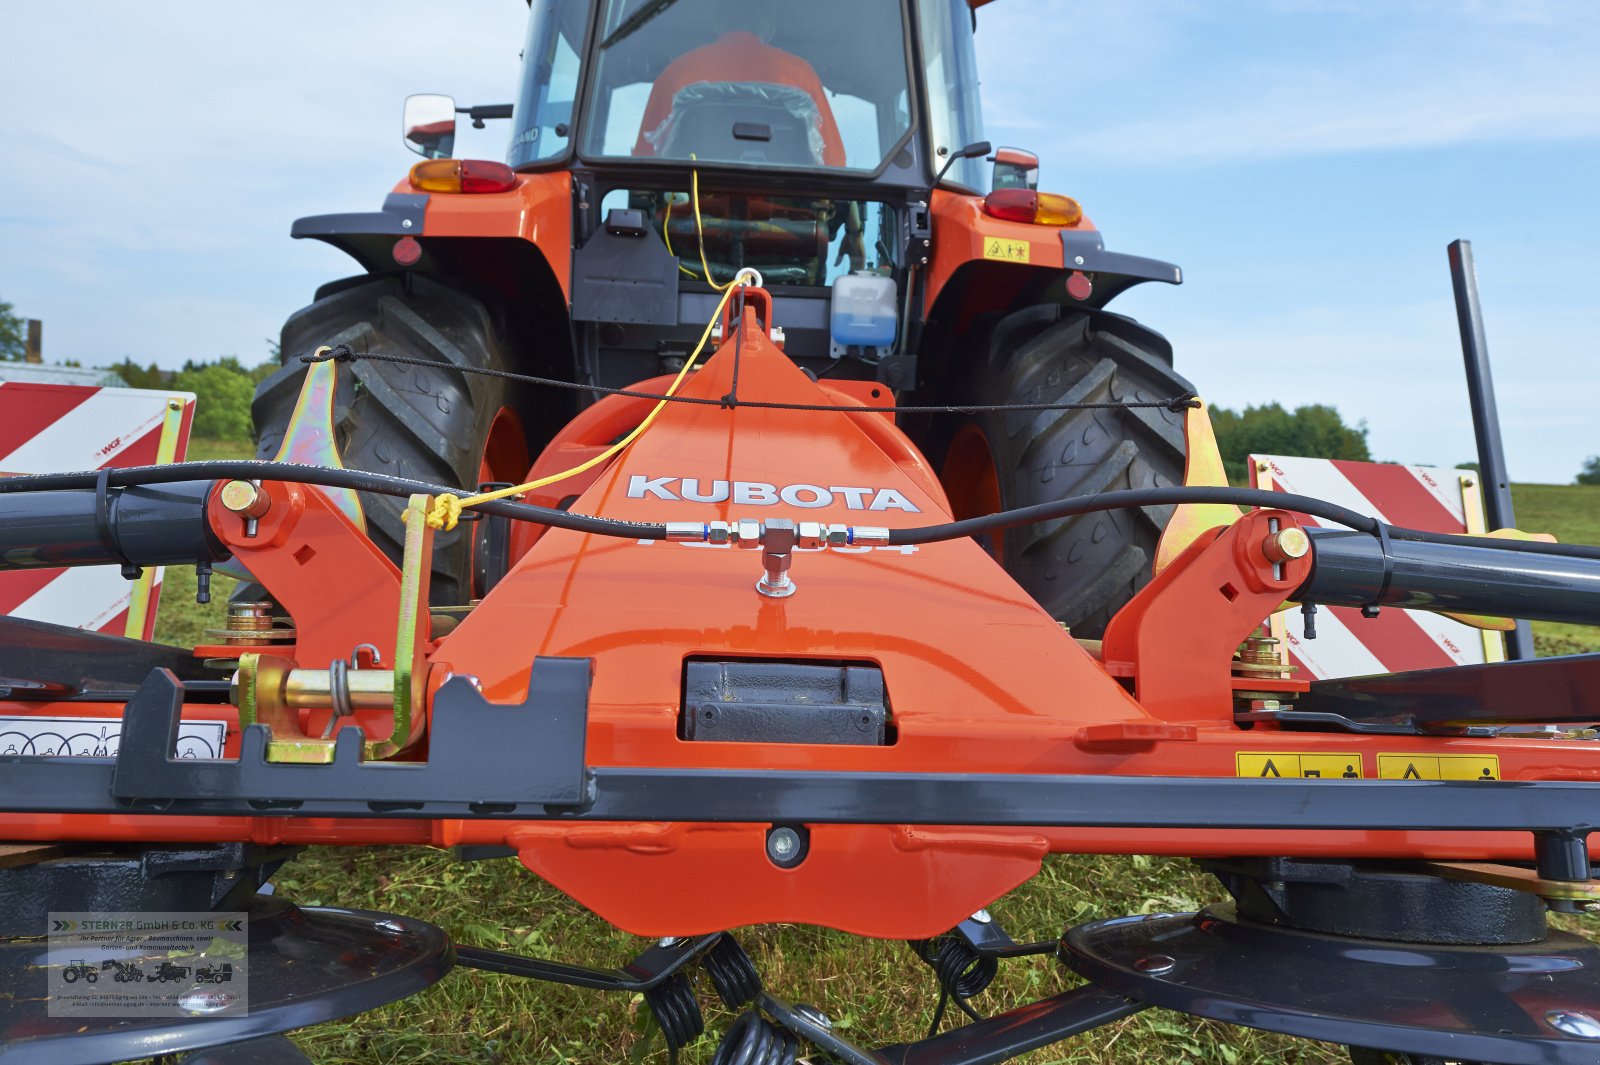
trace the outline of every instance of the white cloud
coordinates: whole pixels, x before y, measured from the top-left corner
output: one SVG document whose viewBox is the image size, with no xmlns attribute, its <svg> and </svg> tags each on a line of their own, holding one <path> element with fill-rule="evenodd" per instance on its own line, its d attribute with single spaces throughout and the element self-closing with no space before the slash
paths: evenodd
<svg viewBox="0 0 1600 1065">
<path fill-rule="evenodd" d="M 1402 147 L 1415 148 L 1478 141 L 1526 141 L 1600 136 L 1600 5 L 1351 2 L 1271 0 L 1235 4 L 1128 3 L 1109 9 L 1055 0 L 1008 11 L 998 4 L 978 35 L 985 68 L 992 72 L 985 85 L 987 114 L 997 129 L 1028 136 L 1067 157 L 1090 157 L 1101 165 L 1188 165 Z M 1072 27 L 1068 35 L 1027 34 L 1029 22 Z"/>
<path fill-rule="evenodd" d="M 45 323 L 46 351 L 51 357 L 110 362 L 128 354 L 170 365 L 232 352 L 250 361 L 266 356 L 266 340 L 321 282 L 352 272 L 353 262 L 315 242 L 290 240 L 288 227 L 298 215 L 374 209 L 415 159 L 400 144 L 400 103 L 411 91 L 451 91 L 464 103 L 504 102 L 515 96 L 525 6 L 512 0 L 436 3 L 408 0 L 376 6 L 294 2 L 250 6 L 189 1 L 150 9 L 127 5 L 7 5 L 0 14 L 0 37 L 12 43 L 0 68 L 0 139 L 7 147 L 0 178 L 0 240 L 10 252 L 0 266 L 0 296 Z M 479 133 L 464 129 L 462 144 L 482 157 L 503 158 L 506 124 Z"/>
</svg>

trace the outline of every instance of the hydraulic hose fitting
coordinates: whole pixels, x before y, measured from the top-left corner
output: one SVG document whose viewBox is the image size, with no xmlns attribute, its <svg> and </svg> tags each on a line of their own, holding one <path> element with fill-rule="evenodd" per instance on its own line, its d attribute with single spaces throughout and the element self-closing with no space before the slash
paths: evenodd
<svg viewBox="0 0 1600 1065">
<path fill-rule="evenodd" d="M 763 564 L 765 571 L 755 586 L 759 594 L 772 598 L 786 598 L 794 593 L 795 585 L 789 576 L 793 550 L 797 540 L 795 523 L 788 519 L 772 519 L 765 523 L 763 542 Z"/>
<path fill-rule="evenodd" d="M 745 519 L 731 522 L 667 522 L 665 528 L 665 539 L 669 541 L 741 547 L 747 549 L 762 548 L 764 574 L 756 586 L 758 593 L 771 598 L 786 598 L 794 593 L 795 583 L 789 575 L 794 550 L 858 549 L 889 545 L 891 530 L 881 527 L 853 526 L 784 519 L 769 519 L 766 523 Z"/>
</svg>

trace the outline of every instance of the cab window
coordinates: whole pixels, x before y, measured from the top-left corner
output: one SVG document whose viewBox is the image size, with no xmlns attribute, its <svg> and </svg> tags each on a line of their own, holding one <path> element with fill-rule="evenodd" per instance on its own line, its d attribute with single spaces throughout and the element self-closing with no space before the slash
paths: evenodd
<svg viewBox="0 0 1600 1065">
<path fill-rule="evenodd" d="M 587 156 L 744 164 L 766 168 L 875 170 L 908 129 L 908 75 L 901 5 L 882 1 L 816 0 L 802 5 L 783 0 L 603 0 L 595 51 L 596 70 L 582 147 Z"/>
</svg>

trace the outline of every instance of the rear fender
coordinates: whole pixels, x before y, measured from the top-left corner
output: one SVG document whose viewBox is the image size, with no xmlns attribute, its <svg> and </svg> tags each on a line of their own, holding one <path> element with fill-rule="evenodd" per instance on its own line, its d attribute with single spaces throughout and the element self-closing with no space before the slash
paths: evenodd
<svg viewBox="0 0 1600 1065">
<path fill-rule="evenodd" d="M 506 192 L 486 194 L 417 193 L 403 181 L 387 197 L 380 211 L 309 216 L 294 221 L 291 237 L 322 240 L 348 253 L 370 273 L 390 272 L 397 267 L 393 252 L 396 243 L 407 237 L 417 238 L 423 255 L 413 268 L 438 273 L 440 243 L 483 238 L 520 241 L 537 248 L 564 295 L 570 297 L 571 235 L 571 174 L 564 172 L 518 175 L 516 187 Z"/>
<path fill-rule="evenodd" d="M 1102 235 L 1086 217 L 1072 227 L 1043 226 L 997 219 L 983 212 L 981 197 L 950 193 L 936 190 L 933 201 L 934 233 L 933 253 L 929 262 L 925 306 L 933 307 L 958 274 L 990 293 L 980 310 L 998 310 L 1017 304 L 1024 291 L 1059 290 L 1061 301 L 1091 308 L 1102 307 L 1123 290 L 1147 280 L 1179 285 L 1183 279 L 1178 266 L 1153 259 L 1106 251 Z M 1091 291 L 1080 298 L 1066 284 L 1072 273 L 1083 273 L 1091 282 Z M 1000 302 L 1007 292 L 1012 298 Z"/>
</svg>

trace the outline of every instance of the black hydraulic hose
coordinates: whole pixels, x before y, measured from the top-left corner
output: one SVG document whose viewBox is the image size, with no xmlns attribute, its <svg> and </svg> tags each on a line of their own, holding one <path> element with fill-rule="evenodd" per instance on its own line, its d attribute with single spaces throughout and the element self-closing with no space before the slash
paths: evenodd
<svg viewBox="0 0 1600 1065">
<path fill-rule="evenodd" d="M 363 471 L 255 460 L 217 460 L 156 466 L 130 467 L 108 470 L 108 485 L 115 487 L 213 479 L 270 480 L 321 485 L 400 497 L 419 493 L 437 495 L 448 492 L 465 497 L 472 491 L 431 484 L 423 481 Z M 476 504 L 473 509 L 486 513 L 579 532 L 639 539 L 665 540 L 666 524 L 622 521 L 501 500 Z M 100 473 L 93 471 L 0 477 L 0 493 L 94 488 Z"/>
<path fill-rule="evenodd" d="M 1167 486 L 1089 494 L 954 522 L 889 530 L 890 545 L 915 545 L 954 539 L 1085 513 L 1187 503 L 1216 503 L 1284 510 L 1322 518 L 1377 537 L 1382 525 L 1377 519 L 1315 497 L 1245 488 L 1193 486 Z M 470 495 L 469 491 L 411 479 L 363 471 L 256 460 L 215 460 L 165 465 L 0 478 L 0 493 L 94 488 L 104 472 L 111 487 L 168 483 L 206 479 L 259 479 L 323 485 L 401 497 L 419 493 Z M 623 521 L 497 499 L 473 507 L 485 513 L 585 533 L 651 540 L 665 540 L 666 524 Z M 1388 536 L 1394 539 L 1600 560 L 1600 547 L 1446 534 L 1388 526 Z"/>
<path fill-rule="evenodd" d="M 943 524 L 890 530 L 890 545 L 916 545 L 972 536 L 1043 521 L 1098 511 L 1191 503 L 1219 503 L 1288 510 L 1330 520 L 1357 530 L 1375 534 L 1380 523 L 1376 519 L 1332 503 L 1310 497 L 1262 490 L 1225 487 L 1172 486 L 1143 489 L 1123 490 L 1069 497 L 1056 501 Z"/>
<path fill-rule="evenodd" d="M 954 539 L 1086 513 L 1164 505 L 1219 503 L 1282 510 L 1328 520 L 1377 537 L 1383 525 L 1378 519 L 1314 497 L 1256 489 L 1226 487 L 1170 486 L 1088 494 L 968 519 L 921 527 L 890 529 L 890 545 L 916 545 Z M 1600 560 L 1600 547 L 1450 534 L 1387 526 L 1391 539 Z"/>
</svg>

